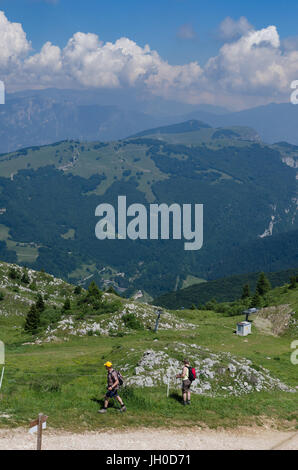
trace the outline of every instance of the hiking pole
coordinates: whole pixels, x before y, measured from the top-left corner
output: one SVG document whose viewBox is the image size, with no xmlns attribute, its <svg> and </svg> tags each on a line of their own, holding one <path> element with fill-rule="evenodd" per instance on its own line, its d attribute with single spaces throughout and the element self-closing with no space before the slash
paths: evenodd
<svg viewBox="0 0 298 470">
<path fill-rule="evenodd" d="M 121 409 L 120 403 L 117 401 L 119 400 L 115 399 L 115 397 L 112 397 L 113 400 L 116 405 L 117 410 L 118 409 Z M 119 405 L 118 407 L 118 402 L 119 404 Z"/>
<path fill-rule="evenodd" d="M 3 342 L 3 341 L 0 340 L 0 367 L 2 364 L 2 371 L 0 381 L 0 391 L 1 391 L 3 380 L 4 373 L 5 369 L 5 346 Z"/>
<path fill-rule="evenodd" d="M 5 366 L 3 366 L 1 375 L 0 384 L 0 391 L 2 387 L 3 378 L 4 376 Z"/>
</svg>

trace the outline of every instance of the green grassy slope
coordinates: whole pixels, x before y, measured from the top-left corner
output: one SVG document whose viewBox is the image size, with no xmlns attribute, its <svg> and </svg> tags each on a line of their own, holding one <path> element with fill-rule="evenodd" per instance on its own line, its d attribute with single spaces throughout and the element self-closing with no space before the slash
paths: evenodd
<svg viewBox="0 0 298 470">
<path fill-rule="evenodd" d="M 277 378 L 293 389 L 297 386 L 297 367 L 290 362 L 291 343 L 297 334 L 294 324 L 279 336 L 266 335 L 253 324 L 253 334 L 245 339 L 234 334 L 236 322 L 243 318 L 222 316 L 213 312 L 188 310 L 169 312 L 161 322 L 161 327 L 157 334 L 153 332 L 155 317 L 152 307 L 122 300 L 122 307 L 131 310 L 144 324 L 144 330 L 126 329 L 118 313 L 85 318 L 85 328 L 76 317 L 76 307 L 65 319 L 74 321 L 74 327 L 62 329 L 68 322 L 62 323 L 59 332 L 56 324 L 55 339 L 49 330 L 33 337 L 23 332 L 24 315 L 28 310 L 29 302 L 36 295 L 8 277 L 9 266 L 1 262 L 0 279 L 4 299 L 0 303 L 0 339 L 6 343 L 6 369 L 0 403 L 0 427 L 25 425 L 41 411 L 49 416 L 49 426 L 73 431 L 80 430 L 120 427 L 206 425 L 213 427 L 261 423 L 269 419 L 279 425 L 295 428 L 297 424 L 297 394 L 276 389 L 256 391 L 230 396 L 223 388 L 213 396 L 207 393 L 193 396 L 191 408 L 183 408 L 179 400 L 179 385 L 171 382 L 170 397 L 166 398 L 166 384 L 161 384 L 151 387 L 140 387 L 131 385 L 121 390 L 129 411 L 122 416 L 113 406 L 105 417 L 96 413 L 102 402 L 106 379 L 103 364 L 108 359 L 122 370 L 126 379 L 132 374 L 132 378 L 139 377 L 133 373 L 145 351 L 152 351 L 157 355 L 162 352 L 179 361 L 186 355 L 193 357 L 194 347 L 199 347 L 200 368 L 217 357 L 225 371 L 224 376 L 217 372 L 215 379 L 227 389 L 234 379 L 227 368 L 230 361 L 239 364 L 244 360 L 249 360 L 255 375 L 266 367 L 270 376 Z M 74 304 L 73 287 L 42 273 L 28 272 L 48 301 L 60 306 L 67 295 Z M 298 289 L 290 291 L 285 287 L 272 291 L 272 302 L 278 305 L 286 303 L 298 310 Z M 90 335 L 87 331 L 93 324 L 110 325 L 108 332 Z M 200 382 L 205 383 L 208 377 L 200 374 Z M 162 362 L 154 366 L 162 371 Z"/>
<path fill-rule="evenodd" d="M 194 145 L 205 144 L 210 147 L 219 148 L 226 145 L 230 145 L 231 141 L 240 146 L 245 145 L 250 141 L 258 141 L 260 140 L 256 132 L 252 129 L 247 127 L 233 126 L 225 128 L 214 128 L 200 121 L 195 120 L 191 120 L 181 123 L 168 126 L 164 126 L 138 133 L 134 137 L 144 137 L 163 140 L 171 144 L 175 144 Z"/>
</svg>

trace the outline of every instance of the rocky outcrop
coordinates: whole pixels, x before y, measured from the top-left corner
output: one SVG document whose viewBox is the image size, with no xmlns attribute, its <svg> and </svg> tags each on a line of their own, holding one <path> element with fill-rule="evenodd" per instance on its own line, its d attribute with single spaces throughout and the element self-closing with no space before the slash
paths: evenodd
<svg viewBox="0 0 298 470">
<path fill-rule="evenodd" d="M 201 347 L 195 344 L 189 345 L 178 343 L 171 351 L 166 347 L 162 350 L 149 349 L 144 351 L 140 359 L 134 366 L 128 362 L 121 369 L 126 377 L 125 383 L 129 386 L 146 387 L 169 385 L 172 390 L 181 388 L 181 379 L 175 378 L 182 368 L 181 358 L 186 355 L 191 361 L 192 366 L 196 368 L 197 378 L 192 384 L 192 391 L 197 394 L 212 396 L 229 395 L 238 396 L 256 391 L 257 392 L 273 390 L 280 390 L 293 393 L 297 391 L 289 387 L 278 379 L 271 376 L 270 372 L 262 366 L 255 365 L 248 359 L 235 357 L 228 353 L 212 353 L 209 349 Z M 131 354 L 135 355 L 135 350 Z"/>
</svg>

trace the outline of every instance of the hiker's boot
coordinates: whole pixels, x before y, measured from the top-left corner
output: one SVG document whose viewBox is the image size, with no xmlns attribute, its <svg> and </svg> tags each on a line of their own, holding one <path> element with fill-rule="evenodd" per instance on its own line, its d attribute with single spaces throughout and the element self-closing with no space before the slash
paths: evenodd
<svg viewBox="0 0 298 470">
<path fill-rule="evenodd" d="M 106 413 L 107 412 L 107 408 L 103 408 L 99 410 L 98 413 Z"/>
<path fill-rule="evenodd" d="M 125 405 L 122 405 L 120 409 L 120 412 L 125 412 L 127 409 Z"/>
<path fill-rule="evenodd" d="M 182 405 L 183 403 L 183 406 L 186 406 L 187 402 L 185 401 L 183 401 Z"/>
<path fill-rule="evenodd" d="M 186 403 L 187 405 L 191 405 L 191 401 L 189 399 Z"/>
</svg>

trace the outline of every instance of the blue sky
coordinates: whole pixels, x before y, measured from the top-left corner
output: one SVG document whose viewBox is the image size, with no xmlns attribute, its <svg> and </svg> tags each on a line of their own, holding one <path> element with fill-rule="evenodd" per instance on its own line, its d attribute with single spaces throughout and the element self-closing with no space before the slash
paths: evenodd
<svg viewBox="0 0 298 470">
<path fill-rule="evenodd" d="M 210 56 L 215 54 L 221 45 L 217 32 L 219 24 L 228 16 L 236 19 L 244 15 L 257 30 L 272 24 L 277 26 L 281 38 L 297 35 L 298 2 L 290 2 L 290 6 L 285 7 L 284 3 L 280 1 L 264 0 L 260 1 L 254 0 L 247 1 L 223 0 L 204 1 L 200 0 L 152 0 L 148 1 L 136 0 L 115 0 L 111 1 L 99 0 L 0 0 L 0 9 L 4 10 L 10 21 L 21 22 L 28 38 L 32 41 L 33 48 L 37 50 L 48 40 L 62 47 L 72 35 L 78 31 L 97 33 L 102 41 L 114 41 L 122 36 L 128 37 L 141 45 L 149 44 L 151 48 L 157 50 L 163 58 L 174 64 L 181 64 L 194 60 L 204 63 Z M 191 25 L 196 33 L 196 37 L 189 40 L 184 40 L 176 36 L 182 24 Z"/>
<path fill-rule="evenodd" d="M 270 103 L 289 101 L 292 81 L 298 80 L 298 2 L 291 2 L 286 8 L 281 1 L 191 0 L 112 0 L 0 0 L 0 80 L 5 81 L 8 90 L 54 87 L 65 88 L 135 89 L 137 93 L 158 96 L 194 104 L 206 103 L 238 109 Z"/>
</svg>

